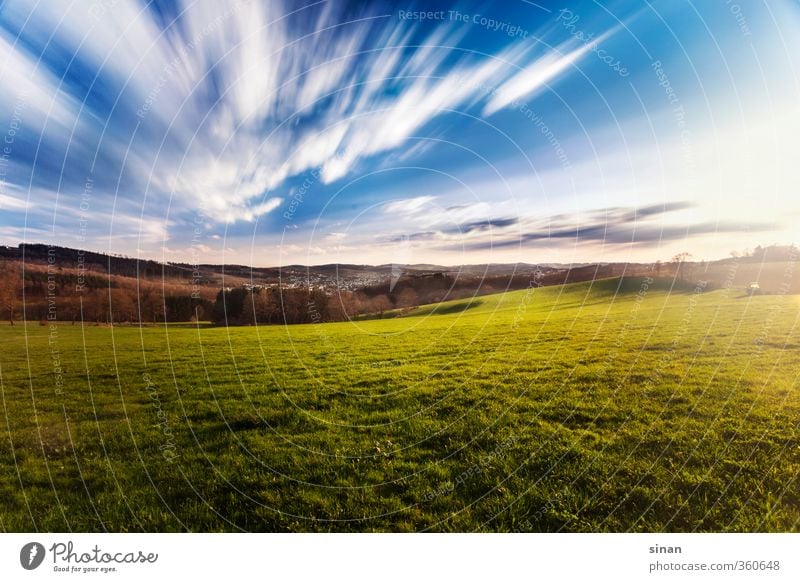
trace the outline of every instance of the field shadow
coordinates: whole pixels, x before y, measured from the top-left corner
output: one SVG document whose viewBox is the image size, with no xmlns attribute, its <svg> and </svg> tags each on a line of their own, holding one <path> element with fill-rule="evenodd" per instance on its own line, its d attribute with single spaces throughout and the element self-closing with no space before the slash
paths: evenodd
<svg viewBox="0 0 800 582">
<path fill-rule="evenodd" d="M 461 313 L 479 306 L 484 302 L 480 301 L 468 301 L 464 302 L 445 306 L 440 305 L 431 310 L 431 315 L 446 315 L 458 313 Z"/>
<path fill-rule="evenodd" d="M 646 291 L 662 291 L 670 293 L 690 293 L 694 291 L 696 284 L 688 281 L 666 277 L 625 276 L 613 278 L 595 280 L 591 282 L 591 294 L 599 296 L 619 296 L 630 295 Z"/>
</svg>

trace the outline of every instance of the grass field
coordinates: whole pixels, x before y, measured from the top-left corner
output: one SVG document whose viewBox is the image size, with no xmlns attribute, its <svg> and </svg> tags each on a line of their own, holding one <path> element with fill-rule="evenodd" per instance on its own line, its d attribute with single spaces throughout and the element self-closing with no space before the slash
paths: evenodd
<svg viewBox="0 0 800 582">
<path fill-rule="evenodd" d="M 666 280 L 623 279 L 527 290 L 420 308 L 404 316 L 351 323 L 229 328 L 178 326 L 142 328 L 20 325 L 0 327 L 2 391 L 0 455 L 0 530 L 95 531 L 630 531 L 797 531 L 800 527 L 800 393 L 797 386 L 800 369 L 800 295 L 747 297 L 738 289 L 710 291 Z"/>
</svg>

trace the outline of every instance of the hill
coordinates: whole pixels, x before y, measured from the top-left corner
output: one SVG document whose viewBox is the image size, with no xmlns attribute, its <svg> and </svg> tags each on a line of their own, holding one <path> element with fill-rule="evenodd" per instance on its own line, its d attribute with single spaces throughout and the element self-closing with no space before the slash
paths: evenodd
<svg viewBox="0 0 800 582">
<path fill-rule="evenodd" d="M 626 276 L 667 277 L 679 282 L 702 281 L 707 288 L 734 288 L 744 294 L 755 281 L 761 294 L 800 292 L 800 277 L 795 276 L 795 247 L 760 247 L 748 254 L 714 262 L 608 263 L 563 265 L 509 264 L 466 265 L 447 267 L 427 264 L 405 265 L 378 265 L 330 264 L 314 266 L 292 265 L 280 268 L 257 268 L 238 265 L 216 265 L 163 263 L 40 244 L 22 244 L 17 247 L 0 247 L 0 268 L 4 274 L 0 288 L 0 304 L 8 321 L 87 321 L 124 324 L 207 321 L 222 325 L 286 324 L 340 321 L 356 318 L 394 316 L 396 311 L 406 312 L 420 306 L 514 290 Z"/>
</svg>

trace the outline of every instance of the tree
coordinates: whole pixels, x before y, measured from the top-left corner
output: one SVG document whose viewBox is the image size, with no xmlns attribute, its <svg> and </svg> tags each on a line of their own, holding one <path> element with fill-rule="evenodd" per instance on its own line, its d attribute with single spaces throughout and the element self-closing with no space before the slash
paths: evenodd
<svg viewBox="0 0 800 582">
<path fill-rule="evenodd" d="M 378 295 L 371 300 L 370 308 L 373 313 L 378 313 L 380 317 L 383 317 L 384 312 L 388 310 L 392 309 L 393 305 L 389 298 L 385 295 Z"/>
<path fill-rule="evenodd" d="M 108 289 L 98 288 L 90 292 L 87 297 L 89 298 L 88 304 L 93 310 L 93 317 L 96 325 L 110 321 L 109 294 Z M 84 301 L 84 305 L 86 306 L 88 302 Z"/>
<path fill-rule="evenodd" d="M 415 307 L 419 304 L 419 298 L 417 293 L 411 288 L 407 287 L 402 290 L 398 295 L 396 304 L 399 307 L 407 309 Z"/>
<path fill-rule="evenodd" d="M 156 322 L 163 318 L 163 299 L 160 294 L 160 289 L 151 286 L 141 287 L 138 300 L 137 315 L 140 322 L 143 321 Z"/>
<path fill-rule="evenodd" d="M 672 257 L 671 261 L 674 267 L 674 276 L 677 278 L 682 278 L 681 273 L 681 266 L 692 256 L 691 253 L 685 252 L 681 252 Z"/>
<path fill-rule="evenodd" d="M 232 289 L 224 289 L 219 291 L 214 305 L 213 312 L 214 321 L 218 323 L 231 324 L 240 323 L 248 293 L 246 289 L 240 287 Z"/>
<path fill-rule="evenodd" d="M 14 308 L 17 298 L 17 291 L 20 281 L 20 270 L 17 264 L 12 261 L 3 261 L 2 266 L 2 276 L 0 276 L 0 304 L 2 304 L 3 309 L 7 311 L 10 325 L 14 325 Z"/>
<path fill-rule="evenodd" d="M 252 297 L 255 321 L 258 324 L 268 324 L 278 322 L 278 318 L 280 311 L 280 299 L 276 295 L 273 288 L 262 288 L 253 290 Z"/>
<path fill-rule="evenodd" d="M 311 310 L 310 297 L 308 289 L 302 288 L 289 288 L 281 290 L 282 308 L 281 319 L 281 323 L 291 324 L 307 322 L 311 321 Z"/>
<path fill-rule="evenodd" d="M 125 288 L 114 288 L 110 290 L 111 302 L 111 309 L 113 316 L 113 320 L 117 322 L 127 322 L 135 319 L 136 309 L 136 298 L 134 290 Z"/>
</svg>

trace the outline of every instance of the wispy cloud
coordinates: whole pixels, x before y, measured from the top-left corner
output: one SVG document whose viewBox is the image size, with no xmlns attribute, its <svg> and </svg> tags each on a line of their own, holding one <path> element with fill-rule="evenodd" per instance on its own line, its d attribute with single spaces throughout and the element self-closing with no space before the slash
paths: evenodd
<svg viewBox="0 0 800 582">
<path fill-rule="evenodd" d="M 0 194 L 0 210 L 5 211 L 16 211 L 25 210 L 30 207 L 30 203 L 26 201 L 16 197 L 5 194 Z"/>
<path fill-rule="evenodd" d="M 139 138 L 129 144 L 130 123 L 120 133 L 106 129 L 103 153 L 120 156 L 110 170 L 121 171 L 121 165 L 138 169 L 130 177 L 154 195 L 170 195 L 175 204 L 204 205 L 222 220 L 248 220 L 277 208 L 274 196 L 268 205 L 260 201 L 265 193 L 281 188 L 287 179 L 318 167 L 323 183 L 332 183 L 348 175 L 366 158 L 396 149 L 434 118 L 475 98 L 480 90 L 463 79 L 479 83 L 499 81 L 513 70 L 505 59 L 477 59 L 461 53 L 454 64 L 452 47 L 464 34 L 463 28 L 447 23 L 421 38 L 412 23 L 401 22 L 374 9 L 346 15 L 332 4 L 298 7 L 280 2 L 234 2 L 222 8 L 209 2 L 183 2 L 161 19 L 173 18 L 168 27 L 135 0 L 119 0 L 111 6 L 74 4 L 67 7 L 53 0 L 44 0 L 33 7 L 19 0 L 8 0 L 0 17 L 8 33 L 0 38 L 0 53 L 4 54 L 3 82 L 25 93 L 32 121 L 48 120 L 47 140 L 60 149 L 87 146 L 89 159 L 104 124 L 135 121 Z M 49 73 L 48 65 L 71 55 L 83 69 L 99 71 L 92 88 L 73 91 L 82 78 Z M 32 38 L 34 43 L 11 45 L 10 33 Z M 51 35 L 61 54 L 36 42 Z M 76 184 L 86 173 L 86 168 L 74 171 Z M 69 183 L 69 172 L 63 172 L 62 185 Z"/>
<path fill-rule="evenodd" d="M 590 243 L 594 244 L 647 246 L 675 241 L 712 233 L 766 232 L 777 227 L 777 223 L 752 221 L 748 223 L 737 223 L 726 221 L 687 222 L 671 220 L 663 216 L 694 206 L 689 201 L 677 201 L 658 205 L 650 205 L 639 208 L 614 207 L 599 209 L 575 215 L 559 214 L 546 217 L 526 217 L 505 221 L 487 221 L 494 228 L 470 229 L 464 233 L 478 233 L 477 237 L 462 238 L 457 245 L 449 248 L 466 248 L 470 250 L 496 249 L 545 243 L 553 245 Z"/>
<path fill-rule="evenodd" d="M 613 29 L 606 32 L 591 43 L 584 44 L 565 53 L 567 47 L 574 45 L 572 41 L 548 52 L 520 71 L 497 88 L 483 110 L 484 115 L 490 115 L 526 97 L 530 97 L 573 67 L 582 58 L 591 50 L 593 45 L 599 44 L 610 37 L 617 29 Z"/>
<path fill-rule="evenodd" d="M 397 200 L 388 202 L 383 205 L 383 209 L 384 213 L 392 215 L 401 215 L 405 216 L 417 214 L 435 200 L 435 196 L 425 195 L 402 200 Z"/>
</svg>

